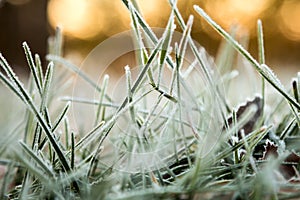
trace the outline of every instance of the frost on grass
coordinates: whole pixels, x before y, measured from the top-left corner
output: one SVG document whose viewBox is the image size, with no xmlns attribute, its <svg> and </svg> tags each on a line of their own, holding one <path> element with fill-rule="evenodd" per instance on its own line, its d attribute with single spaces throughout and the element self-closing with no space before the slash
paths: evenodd
<svg viewBox="0 0 300 200">
<path fill-rule="evenodd" d="M 262 24 L 258 22 L 260 62 L 256 61 L 242 45 L 220 27 L 200 7 L 195 6 L 196 11 L 216 29 L 229 43 L 222 48 L 217 58 L 218 64 L 191 38 L 193 15 L 185 22 L 176 6 L 176 1 L 170 1 L 172 11 L 164 32 L 158 37 L 142 16 L 135 1 L 122 0 L 128 9 L 132 21 L 133 37 L 138 66 L 125 66 L 124 78 L 119 80 L 115 90 L 110 90 L 109 76 L 100 77 L 101 81 L 96 81 L 79 67 L 61 57 L 61 47 L 62 39 L 59 30 L 50 45 L 52 54 L 47 56 L 49 64 L 44 75 L 37 55 L 33 60 L 28 44 L 23 44 L 31 74 L 28 86 L 20 81 L 2 55 L 0 55 L 0 64 L 3 70 L 0 74 L 0 79 L 21 101 L 26 109 L 22 124 L 7 123 L 8 128 L 23 136 L 17 147 L 10 153 L 0 146 L 0 166 L 11 169 L 1 173 L 0 198 L 30 199 L 151 199 L 236 198 L 244 199 L 289 198 L 298 198 L 299 182 L 299 117 L 299 74 L 293 83 L 293 94 L 288 93 L 273 72 L 264 64 L 262 32 Z M 248 101 L 235 110 L 230 103 L 235 96 L 228 96 L 232 79 L 239 75 L 232 69 L 234 57 L 229 45 L 233 46 L 246 60 L 251 63 L 261 76 L 263 85 L 265 80 L 279 92 L 278 99 L 288 101 L 289 111 L 286 104 L 280 102 L 271 110 L 265 109 L 267 97 L 262 89 L 261 94 Z M 71 93 L 78 88 L 67 89 L 67 83 L 74 81 L 74 75 L 87 85 L 78 93 Z M 174 36 L 176 21 L 182 30 L 181 36 L 177 42 Z M 3 137 L 5 147 L 12 144 L 12 137 Z M 74 118 L 76 112 L 83 123 L 82 127 Z M 114 99 L 116 93 L 122 100 Z M 288 111 L 283 115 L 282 110 Z"/>
</svg>

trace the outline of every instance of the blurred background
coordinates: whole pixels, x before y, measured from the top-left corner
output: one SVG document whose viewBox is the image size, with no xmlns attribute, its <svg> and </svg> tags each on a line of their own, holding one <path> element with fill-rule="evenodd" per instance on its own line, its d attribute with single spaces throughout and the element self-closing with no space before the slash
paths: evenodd
<svg viewBox="0 0 300 200">
<path fill-rule="evenodd" d="M 65 39 L 64 48 L 64 56 L 79 65 L 85 57 L 94 47 L 107 38 L 113 35 L 130 29 L 130 18 L 127 9 L 120 0 L 9 0 L 0 0 L 0 50 L 14 68 L 18 71 L 26 73 L 27 69 L 21 43 L 26 40 L 34 53 L 39 53 L 45 62 L 44 58 L 47 52 L 47 38 L 54 34 L 55 26 L 61 26 Z M 252 56 L 257 57 L 256 19 L 261 19 L 263 23 L 265 38 L 266 63 L 276 71 L 278 70 L 293 74 L 299 70 L 300 58 L 300 0 L 213 0 L 178 0 L 178 6 L 186 21 L 190 13 L 195 16 L 192 34 L 193 38 L 206 48 L 209 53 L 215 57 L 222 38 L 192 10 L 194 4 L 201 6 L 213 19 L 227 30 L 234 25 L 238 25 L 237 37 L 249 36 L 249 49 Z M 143 14 L 150 26 L 155 27 L 165 27 L 171 10 L 167 0 L 136 0 Z"/>
</svg>

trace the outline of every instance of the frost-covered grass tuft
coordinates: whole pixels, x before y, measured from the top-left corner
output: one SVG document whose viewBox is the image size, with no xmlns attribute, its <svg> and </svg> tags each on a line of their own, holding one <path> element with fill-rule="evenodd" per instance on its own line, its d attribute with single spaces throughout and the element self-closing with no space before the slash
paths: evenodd
<svg viewBox="0 0 300 200">
<path fill-rule="evenodd" d="M 23 47 L 31 74 L 27 82 L 21 82 L 1 53 L 0 56 L 0 78 L 5 88 L 1 88 L 1 93 L 11 92 L 1 97 L 1 116 L 0 147 L 0 199 L 293 199 L 300 198 L 299 170 L 300 116 L 300 74 L 295 75 L 290 88 L 285 88 L 275 74 L 265 63 L 262 21 L 258 21 L 258 61 L 232 36 L 224 30 L 198 6 L 194 6 L 196 12 L 221 34 L 227 43 L 222 46 L 216 59 L 212 58 L 190 37 L 194 19 L 191 15 L 186 23 L 176 7 L 176 1 L 170 0 L 172 10 L 165 31 L 159 38 L 144 19 L 135 1 L 122 0 L 129 11 L 135 43 L 137 66 L 124 66 L 124 84 L 119 86 L 113 92 L 125 94 L 120 102 L 115 98 L 109 86 L 116 84 L 110 81 L 109 75 L 104 75 L 99 82 L 95 80 L 77 66 L 64 59 L 61 55 L 63 42 L 59 28 L 55 37 L 49 40 L 48 65 L 43 72 L 39 56 L 33 55 L 25 41 Z M 239 91 L 232 97 L 232 83 L 238 74 L 233 68 L 236 58 L 236 52 L 258 72 L 260 89 L 244 100 L 238 108 L 231 105 Z M 87 98 L 73 93 L 76 79 L 81 79 L 86 85 L 82 92 L 89 87 L 94 91 L 94 98 Z M 269 93 L 266 93 L 266 83 L 274 88 L 277 101 L 270 104 Z M 176 21 L 182 32 L 180 39 L 174 43 Z M 84 113 L 92 107 L 94 112 L 88 112 L 88 119 Z M 83 124 L 75 123 L 78 116 Z"/>
</svg>

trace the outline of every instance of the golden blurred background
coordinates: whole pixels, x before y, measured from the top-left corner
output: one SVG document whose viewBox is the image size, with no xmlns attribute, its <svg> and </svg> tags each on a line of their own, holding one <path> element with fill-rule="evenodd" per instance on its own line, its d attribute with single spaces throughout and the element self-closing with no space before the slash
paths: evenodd
<svg viewBox="0 0 300 200">
<path fill-rule="evenodd" d="M 21 41 L 27 40 L 34 52 L 46 55 L 46 39 L 49 35 L 53 35 L 56 26 L 61 26 L 65 39 L 65 47 L 64 52 L 66 57 L 74 60 L 78 64 L 98 44 L 107 38 L 123 31 L 130 29 L 130 18 L 129 13 L 121 0 L 5 0 L 0 0 L 0 23 L 1 27 L 0 40 L 0 50 L 6 57 L 10 57 L 10 61 L 22 66 L 25 64 L 17 59 L 24 60 L 24 56 L 16 59 L 17 52 L 21 50 Z M 227 30 L 234 25 L 238 25 L 238 37 L 249 35 L 249 49 L 253 56 L 257 58 L 256 23 L 259 18 L 263 22 L 265 37 L 266 61 L 271 67 L 285 69 L 299 70 L 300 58 L 300 0 L 294 0 L 184 0 L 178 0 L 178 7 L 185 19 L 191 14 L 195 16 L 192 34 L 193 38 L 206 48 L 211 55 L 216 55 L 218 47 L 221 41 L 221 37 L 198 16 L 193 9 L 194 4 L 201 6 L 214 20 Z M 171 10 L 168 0 L 136 0 L 143 15 L 151 27 L 165 27 Z M 16 35 L 17 39 L 12 38 Z M 26 10 L 25 14 L 21 14 Z"/>
</svg>

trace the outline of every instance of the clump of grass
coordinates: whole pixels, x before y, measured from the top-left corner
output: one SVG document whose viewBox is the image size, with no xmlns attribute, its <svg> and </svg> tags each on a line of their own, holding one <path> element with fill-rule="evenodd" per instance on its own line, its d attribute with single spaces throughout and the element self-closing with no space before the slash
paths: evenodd
<svg viewBox="0 0 300 200">
<path fill-rule="evenodd" d="M 59 29 L 55 38 L 50 40 L 49 63 L 44 73 L 38 54 L 34 58 L 26 42 L 22 43 L 31 73 L 27 86 L 20 81 L 4 57 L 0 54 L 0 64 L 3 70 L 0 74 L 0 79 L 25 107 L 25 113 L 19 123 L 17 118 L 6 126 L 5 133 L 1 133 L 0 164 L 5 171 L 1 179 L 0 199 L 189 199 L 280 199 L 299 198 L 299 143 L 300 77 L 299 73 L 293 80 L 291 90 L 285 89 L 270 68 L 265 64 L 264 53 L 262 23 L 258 21 L 259 62 L 255 60 L 242 45 L 218 25 L 198 5 L 193 8 L 228 41 L 217 58 L 218 68 L 202 48 L 198 48 L 190 35 L 193 22 L 193 15 L 185 22 L 176 6 L 176 1 L 170 0 L 172 11 L 166 28 L 161 38 L 157 38 L 140 13 L 136 2 L 123 1 L 131 16 L 133 33 L 137 43 L 138 76 L 134 79 L 130 66 L 125 67 L 126 86 L 118 89 L 127 91 L 122 103 L 115 102 L 108 90 L 109 76 L 105 75 L 101 84 L 98 84 L 76 66 L 61 57 L 62 38 Z M 227 95 L 230 83 L 236 74 L 232 67 L 235 54 L 230 48 L 231 46 L 251 64 L 261 77 L 261 94 L 257 96 L 236 110 L 229 104 L 231 97 Z M 88 130 L 72 128 L 70 108 L 73 104 L 93 105 L 95 110 L 94 120 L 85 122 L 93 128 Z M 97 92 L 98 99 L 85 99 L 74 96 L 68 97 L 66 82 L 71 82 L 72 72 L 82 79 Z M 281 101 L 271 110 L 265 109 L 268 97 L 265 92 L 265 83 L 270 84 L 277 92 L 277 97 Z M 175 29 L 175 19 L 184 33 L 180 41 L 173 46 L 172 39 Z M 187 67 L 185 61 L 187 48 L 193 53 L 193 59 Z M 169 80 L 165 73 L 172 74 Z M 64 66 L 71 71 L 66 72 Z M 282 112 L 288 108 L 288 112 Z"/>
</svg>

